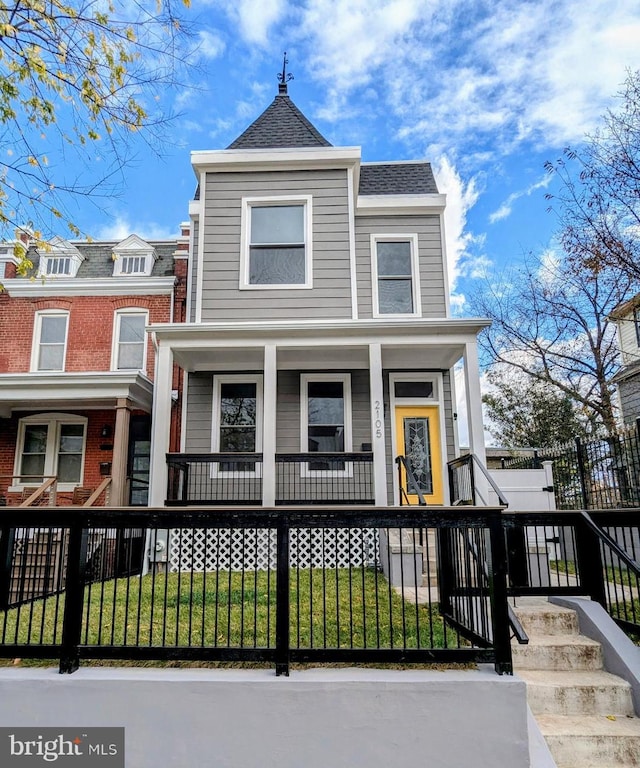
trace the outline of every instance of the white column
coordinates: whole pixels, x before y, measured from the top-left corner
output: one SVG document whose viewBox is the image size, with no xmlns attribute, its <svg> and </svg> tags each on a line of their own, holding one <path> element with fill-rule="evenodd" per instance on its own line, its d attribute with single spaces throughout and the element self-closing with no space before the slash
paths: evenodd
<svg viewBox="0 0 640 768">
<path fill-rule="evenodd" d="M 265 345 L 264 352 L 263 428 L 262 443 L 263 462 L 262 467 L 262 494 L 263 506 L 270 507 L 275 505 L 276 489 L 276 465 L 275 461 L 276 445 L 277 374 L 277 353 L 275 345 Z"/>
<path fill-rule="evenodd" d="M 173 356 L 171 348 L 166 343 L 160 343 L 157 350 L 152 417 L 149 507 L 164 507 L 166 497 L 168 473 L 166 459 L 166 454 L 169 448 L 169 444 L 171 417 L 171 398 L 173 363 Z"/>
<path fill-rule="evenodd" d="M 484 440 L 484 430 L 480 384 L 480 374 L 476 341 L 465 343 L 464 362 L 464 368 L 470 452 L 475 454 L 482 464 L 486 468 L 486 454 Z M 488 504 L 488 484 L 483 474 L 476 467 L 475 476 L 476 492 L 478 496 L 477 501 L 479 505 Z"/>
<path fill-rule="evenodd" d="M 126 481 L 129 439 L 130 411 L 130 401 L 125 398 L 118 398 L 116 406 L 116 414 L 114 438 L 114 446 L 112 458 L 112 481 L 110 499 L 110 506 L 116 507 L 123 506 L 128 502 L 126 493 L 127 485 Z"/>
<path fill-rule="evenodd" d="M 387 476 L 384 413 L 382 363 L 381 344 L 369 344 L 369 353 L 371 432 L 372 437 L 374 492 L 375 506 L 388 506 L 387 489 Z"/>
</svg>

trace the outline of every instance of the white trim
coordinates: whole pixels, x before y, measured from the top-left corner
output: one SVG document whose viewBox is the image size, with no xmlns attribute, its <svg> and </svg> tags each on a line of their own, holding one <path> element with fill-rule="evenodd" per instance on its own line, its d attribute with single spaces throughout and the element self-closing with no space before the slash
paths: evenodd
<svg viewBox="0 0 640 768">
<path fill-rule="evenodd" d="M 142 366 L 134 369 L 130 368 L 120 368 L 117 364 L 120 341 L 119 336 L 120 336 L 121 320 L 123 315 L 132 315 L 143 316 L 145 320 L 144 324 L 145 328 L 148 326 L 149 313 L 148 309 L 132 307 L 122 308 L 117 309 L 114 313 L 110 370 L 117 371 L 137 370 L 146 374 L 147 370 L 148 340 L 148 335 L 145 331 L 143 338 L 143 351 Z"/>
<path fill-rule="evenodd" d="M 288 290 L 311 289 L 313 281 L 312 237 L 313 229 L 312 222 L 313 218 L 312 195 L 286 195 L 284 196 L 254 196 L 242 198 L 240 267 L 239 290 Z M 296 205 L 302 204 L 303 212 L 305 271 L 305 279 L 304 283 L 281 284 L 277 283 L 266 283 L 254 284 L 249 282 L 250 270 L 251 207 L 283 207 L 291 204 Z"/>
<path fill-rule="evenodd" d="M 446 244 L 445 221 L 444 212 L 441 212 L 439 217 L 441 244 L 444 289 L 445 307 L 445 315 L 448 319 L 451 315 L 450 292 L 448 258 Z"/>
<path fill-rule="evenodd" d="M 358 317 L 357 271 L 356 256 L 355 233 L 354 200 L 354 171 L 352 167 L 347 170 L 347 181 L 349 236 L 350 276 L 351 295 L 352 317 L 355 321 Z"/>
<path fill-rule="evenodd" d="M 344 430 L 344 453 L 351 452 L 353 436 L 352 421 L 352 406 L 351 373 L 301 373 L 300 378 L 300 416 L 301 420 L 300 437 L 300 453 L 309 453 L 308 444 L 308 384 L 312 382 L 339 382 L 343 384 Z M 346 461 L 344 470 L 310 470 L 307 463 L 301 463 L 301 477 L 351 477 L 353 473 L 353 464 Z"/>
<path fill-rule="evenodd" d="M 417 215 L 422 214 L 431 215 L 442 212 L 446 205 L 446 194 L 415 194 L 393 195 L 359 195 L 357 201 L 356 216 L 403 215 Z"/>
<path fill-rule="evenodd" d="M 262 487 L 262 504 L 266 507 L 276 506 L 276 465 L 275 460 L 277 436 L 277 350 L 276 346 L 267 344 L 264 348 L 264 365 L 263 402 L 263 426 L 262 449 L 263 454 L 262 471 L 263 480 Z"/>
<path fill-rule="evenodd" d="M 52 372 L 65 372 L 66 356 L 69 332 L 69 324 L 70 314 L 69 310 L 57 309 L 46 309 L 36 311 L 34 318 L 33 336 L 32 341 L 30 367 L 31 372 L 47 373 Z M 39 369 L 39 362 L 42 326 L 42 321 L 44 317 L 52 317 L 54 316 L 63 316 L 66 318 L 65 331 L 65 336 L 63 344 L 62 367 L 58 369 Z"/>
<path fill-rule="evenodd" d="M 150 276 L 154 265 L 158 257 L 155 248 L 150 244 L 135 234 L 131 234 L 127 238 L 115 245 L 112 249 L 112 256 L 114 263 L 113 276 L 133 277 L 146 276 Z M 124 259 L 140 259 L 142 264 L 143 268 L 130 272 L 123 272 Z"/>
<path fill-rule="evenodd" d="M 180 432 L 180 453 L 186 453 L 187 424 L 189 379 L 189 372 L 184 370 L 182 381 L 181 417 Z"/>
<path fill-rule="evenodd" d="M 375 506 L 387 506 L 388 502 L 387 483 L 387 465 L 384 402 L 384 390 L 381 343 L 371 343 L 369 347 L 370 412 L 371 426 L 371 435 L 373 455 L 374 489 Z"/>
<path fill-rule="evenodd" d="M 420 290 L 420 279 L 418 235 L 414 233 L 403 233 L 379 234 L 370 234 L 370 244 L 372 287 L 372 314 L 374 319 L 382 319 L 420 317 L 422 313 Z M 410 313 L 382 313 L 379 309 L 379 299 L 378 286 L 379 280 L 377 262 L 377 246 L 378 242 L 409 242 L 411 247 L 411 292 L 414 311 Z"/>
<path fill-rule="evenodd" d="M 80 475 L 77 482 L 57 484 L 57 490 L 62 492 L 71 491 L 83 482 L 85 463 L 88 419 L 80 415 L 57 412 L 46 412 L 24 417 L 19 420 L 14 459 L 14 476 L 20 476 L 21 461 L 23 453 L 26 427 L 30 425 L 47 425 L 47 441 L 43 476 L 56 476 L 58 469 L 59 443 L 61 426 L 71 424 L 81 424 L 83 428 L 82 456 L 81 460 Z M 20 492 L 23 488 L 35 485 L 36 481 L 31 480 L 24 483 L 19 481 L 9 488 L 9 492 Z"/>
<path fill-rule="evenodd" d="M 207 170 L 218 172 L 227 171 L 238 171 L 241 165 L 243 170 L 272 169 L 276 167 L 280 170 L 346 167 L 360 163 L 361 147 L 311 147 L 306 148 L 235 149 L 191 151 L 191 162 L 196 175 Z"/>
<path fill-rule="evenodd" d="M 399 455 L 398 440 L 395 410 L 397 406 L 422 407 L 437 406 L 439 419 L 442 484 L 443 490 L 443 505 L 448 504 L 448 488 L 444 469 L 447 455 L 446 436 L 446 427 L 444 409 L 444 396 L 443 375 L 440 373 L 415 371 L 417 372 L 389 372 L 389 387 L 390 417 L 392 452 L 392 460 Z M 395 383 L 408 381 L 433 382 L 433 396 L 429 398 L 396 398 L 395 393 Z M 393 500 L 399 500 L 398 472 L 392 472 L 393 480 Z"/>
<path fill-rule="evenodd" d="M 188 256 L 187 273 L 185 318 L 186 322 L 190 322 L 194 321 L 192 305 L 193 299 L 193 268 L 197 261 L 198 255 L 194 249 L 196 225 L 200 230 L 200 215 L 198 207 L 198 212 L 192 214 L 189 238 L 189 245 Z"/>
<path fill-rule="evenodd" d="M 56 296 L 88 296 L 158 295 L 171 294 L 175 281 L 175 277 L 111 277 L 90 279 L 78 278 L 61 278 L 54 276 L 47 276 L 45 281 L 20 278 L 12 278 L 3 280 L 3 284 L 8 295 L 17 298 Z"/>
<path fill-rule="evenodd" d="M 263 425 L 263 374 L 214 374 L 213 379 L 212 418 L 211 449 L 212 453 L 220 453 L 220 407 L 221 385 L 228 383 L 252 383 L 256 385 L 255 443 L 255 453 L 262 453 Z M 211 470 L 211 477 L 242 478 L 261 477 L 261 466 L 256 463 L 254 470 L 249 470 L 237 472 L 230 472 L 221 470 L 216 463 Z"/>
<path fill-rule="evenodd" d="M 196 284 L 195 323 L 202 323 L 203 288 L 204 274 L 204 236 L 205 218 L 204 213 L 205 209 L 204 202 L 206 198 L 206 174 L 204 171 L 200 173 L 199 186 L 200 208 L 201 214 L 199 218 L 198 241 L 197 267 Z"/>
</svg>

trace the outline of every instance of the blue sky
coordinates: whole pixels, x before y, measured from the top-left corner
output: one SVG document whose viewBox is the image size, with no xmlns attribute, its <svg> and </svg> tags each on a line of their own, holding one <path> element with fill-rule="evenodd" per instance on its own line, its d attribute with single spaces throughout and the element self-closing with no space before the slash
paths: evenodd
<svg viewBox="0 0 640 768">
<path fill-rule="evenodd" d="M 186 15 L 194 34 L 184 51 L 189 65 L 178 88 L 164 92 L 163 106 L 178 113 L 162 145 L 162 157 L 155 156 L 141 143 L 135 147 L 136 160 L 125 169 L 121 195 L 78 210 L 80 228 L 97 237 L 123 237 L 133 231 L 146 238 L 175 234 L 196 185 L 189 161 L 189 150 L 224 148 L 272 101 L 277 89 L 276 77 L 286 49 L 294 79 L 288 87 L 291 98 L 334 145 L 360 145 L 365 161 L 424 159 L 432 161 L 441 190 L 448 194 L 447 240 L 454 305 L 463 310 L 463 298 L 483 270 L 518 260 L 528 251 L 541 252 L 551 247 L 555 223 L 544 197 L 552 182 L 542 164 L 555 159 L 567 144 L 577 145 L 587 131 L 593 131 L 624 79 L 626 68 L 640 68 L 640 5 L 624 0 L 534 0 L 304 0 L 195 0 Z"/>
</svg>

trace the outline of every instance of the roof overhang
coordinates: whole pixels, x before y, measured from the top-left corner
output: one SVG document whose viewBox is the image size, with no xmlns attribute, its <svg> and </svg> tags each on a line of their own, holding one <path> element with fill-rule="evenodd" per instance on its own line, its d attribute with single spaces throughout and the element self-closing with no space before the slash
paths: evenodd
<svg viewBox="0 0 640 768">
<path fill-rule="evenodd" d="M 11 297 L 20 298 L 42 296 L 117 296 L 138 295 L 158 295 L 171 294 L 176 280 L 175 276 L 165 277 L 116 277 L 94 278 L 96 279 L 60 278 L 50 277 L 33 279 L 13 278 L 3 280 L 4 289 Z"/>
<path fill-rule="evenodd" d="M 381 195 L 359 195 L 357 199 L 356 215 L 361 216 L 438 214 L 444 211 L 446 204 L 446 194 L 432 194 Z"/>
<path fill-rule="evenodd" d="M 117 372 L 71 373 L 65 372 L 45 373 L 37 372 L 0 375 L 0 417 L 7 418 L 15 410 L 83 409 L 114 408 L 118 400 L 127 399 L 132 406 L 151 413 L 153 390 L 153 383 L 141 372 Z"/>
<path fill-rule="evenodd" d="M 345 168 L 359 166 L 361 158 L 361 147 L 311 147 L 306 148 L 241 149 L 229 150 L 212 150 L 192 151 L 191 156 L 192 166 L 197 178 L 203 172 L 209 171 L 216 172 L 274 170 L 288 170 L 334 168 Z"/>
<path fill-rule="evenodd" d="M 263 360 L 260 350 L 269 344 L 276 347 L 280 360 L 288 360 L 293 368 L 297 361 L 316 368 L 332 356 L 327 352 L 334 349 L 336 359 L 342 361 L 342 367 L 366 367 L 368 363 L 368 348 L 370 344 L 380 344 L 388 367 L 430 368 L 448 370 L 463 356 L 467 344 L 474 344 L 478 333 L 490 324 L 489 319 L 457 319 L 360 320 L 312 321 L 305 323 L 286 321 L 195 324 L 160 324 L 149 326 L 157 344 L 170 346 L 175 362 L 187 371 L 212 370 L 229 364 L 242 365 L 247 369 Z M 366 365 L 356 365 L 357 349 L 361 350 Z M 345 355 L 350 348 L 354 353 Z"/>
</svg>

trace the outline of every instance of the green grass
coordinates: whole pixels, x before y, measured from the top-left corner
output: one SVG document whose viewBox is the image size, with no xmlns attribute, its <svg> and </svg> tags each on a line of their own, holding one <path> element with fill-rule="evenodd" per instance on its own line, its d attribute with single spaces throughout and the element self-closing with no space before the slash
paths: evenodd
<svg viewBox="0 0 640 768">
<path fill-rule="evenodd" d="M 275 648 L 276 616 L 276 573 L 263 571 L 246 573 L 214 572 L 113 580 L 88 587 L 85 594 L 81 643 L 86 645 L 259 648 Z M 374 569 L 296 569 L 290 572 L 290 641 L 293 648 L 431 648 L 454 647 L 463 644 L 452 630 L 445 627 L 435 605 L 417 605 L 403 600 Z M 65 600 L 63 594 L 0 613 L 0 642 L 7 644 L 60 644 Z"/>
</svg>

